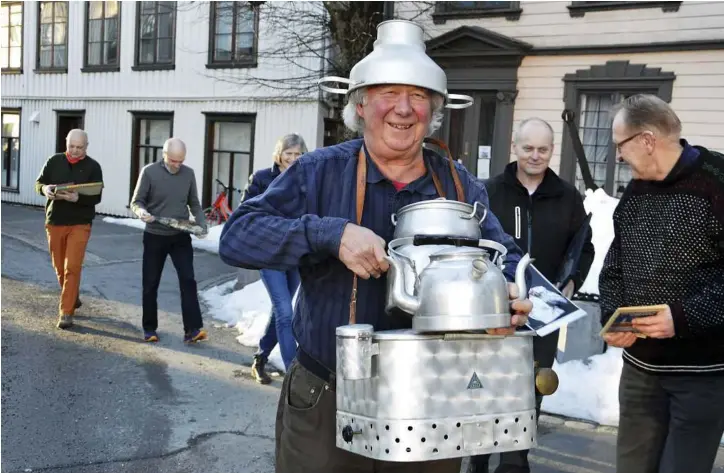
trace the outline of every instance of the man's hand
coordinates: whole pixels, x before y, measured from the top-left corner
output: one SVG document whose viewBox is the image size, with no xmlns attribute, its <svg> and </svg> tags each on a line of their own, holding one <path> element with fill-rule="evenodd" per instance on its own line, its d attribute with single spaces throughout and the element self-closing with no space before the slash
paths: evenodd
<svg viewBox="0 0 724 473">
<path fill-rule="evenodd" d="M 78 193 L 74 191 L 73 192 L 63 191 L 56 194 L 56 199 L 60 199 L 75 203 L 76 202 L 78 201 Z"/>
<path fill-rule="evenodd" d="M 43 194 L 50 200 L 56 200 L 56 195 L 55 191 L 56 187 L 55 185 L 44 185 L 42 188 Z"/>
<path fill-rule="evenodd" d="M 517 327 L 525 325 L 528 320 L 528 314 L 533 310 L 533 305 L 531 301 L 527 299 L 522 300 L 518 300 L 518 286 L 512 283 L 508 283 L 509 300 L 513 300 L 510 305 L 512 314 L 510 327 L 489 329 L 486 331 L 492 335 L 513 335 Z"/>
<path fill-rule="evenodd" d="M 604 334 L 603 338 L 606 343 L 611 346 L 621 348 L 628 348 L 634 344 L 638 337 L 634 333 L 630 332 L 615 332 Z"/>
<path fill-rule="evenodd" d="M 634 328 L 648 337 L 664 339 L 673 337 L 675 334 L 675 328 L 670 308 L 667 304 L 666 308 L 658 312 L 655 315 L 646 317 L 638 317 L 633 319 L 632 324 Z"/>
<path fill-rule="evenodd" d="M 150 223 L 154 221 L 155 219 L 147 210 L 143 209 L 139 209 L 137 213 L 137 215 L 140 219 L 146 223 Z"/>
<path fill-rule="evenodd" d="M 386 244 L 384 240 L 369 229 L 348 222 L 344 229 L 339 250 L 339 260 L 344 263 L 347 268 L 363 279 L 369 279 L 370 276 L 378 278 L 389 269 L 389 264 L 385 258 L 386 257 L 385 248 Z"/>
<path fill-rule="evenodd" d="M 571 279 L 561 291 L 564 296 L 568 299 L 569 299 L 573 296 L 575 288 L 575 284 Z"/>
</svg>

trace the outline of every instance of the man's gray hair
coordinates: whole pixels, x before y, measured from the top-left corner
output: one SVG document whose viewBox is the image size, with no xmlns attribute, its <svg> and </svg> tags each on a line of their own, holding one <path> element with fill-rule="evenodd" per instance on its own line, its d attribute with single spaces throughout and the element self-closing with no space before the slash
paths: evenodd
<svg viewBox="0 0 724 473">
<path fill-rule="evenodd" d="M 655 128 L 666 136 L 674 137 L 678 139 L 681 133 L 682 127 L 680 120 L 670 105 L 660 98 L 654 95 L 648 94 L 636 94 L 625 99 L 622 103 L 615 106 L 613 110 L 614 116 L 620 112 L 624 112 L 622 116 L 625 124 L 628 129 L 633 132 L 643 131 L 648 128 Z"/>
<path fill-rule="evenodd" d="M 185 156 L 186 152 L 186 145 L 181 139 L 177 138 L 170 138 L 166 140 L 163 146 L 163 153 L 165 154 L 169 152 L 182 152 Z"/>
<path fill-rule="evenodd" d="M 66 144 L 70 142 L 71 139 L 78 137 L 82 137 L 84 140 L 87 146 L 89 142 L 87 133 L 84 130 L 80 129 L 74 129 L 70 130 L 66 137 Z"/>
<path fill-rule="evenodd" d="M 521 133 L 526 125 L 530 123 L 536 123 L 540 124 L 544 126 L 549 130 L 551 138 L 551 144 L 553 144 L 554 138 L 554 132 L 552 126 L 546 121 L 538 117 L 531 117 L 527 118 L 520 122 L 515 133 L 514 138 L 515 143 L 519 142 L 521 137 Z"/>
<path fill-rule="evenodd" d="M 366 88 L 360 88 L 350 93 L 348 99 L 347 103 L 343 111 L 343 119 L 346 127 L 352 131 L 361 134 L 364 132 L 365 125 L 364 121 L 357 112 L 357 105 L 361 105 L 365 103 L 367 96 L 367 92 Z M 433 92 L 431 96 L 431 105 L 432 111 L 431 120 L 428 126 L 427 136 L 431 136 L 441 126 L 444 115 L 443 111 L 444 103 L 444 96 Z"/>
</svg>

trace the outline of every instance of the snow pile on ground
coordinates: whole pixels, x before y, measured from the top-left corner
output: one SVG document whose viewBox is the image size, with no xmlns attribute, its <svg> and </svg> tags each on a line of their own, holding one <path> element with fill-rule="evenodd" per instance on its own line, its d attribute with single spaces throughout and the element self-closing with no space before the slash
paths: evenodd
<svg viewBox="0 0 724 473">
<path fill-rule="evenodd" d="M 220 235 L 224 225 L 217 225 L 209 228 L 209 232 L 205 239 L 201 239 L 193 235 L 192 236 L 192 247 L 218 254 L 218 248 Z M 126 218 L 104 217 L 102 221 L 109 223 L 126 226 L 143 230 L 145 227 L 145 223 L 138 219 L 134 218 Z"/>
<path fill-rule="evenodd" d="M 260 340 L 270 319 L 271 311 L 271 302 L 265 287 L 260 280 L 237 291 L 232 291 L 236 281 L 230 282 L 211 288 L 201 293 L 201 298 L 208 307 L 211 317 L 224 322 L 227 327 L 234 328 L 240 333 L 237 339 L 242 345 L 257 348 Z M 269 362 L 277 369 L 284 371 L 284 366 L 278 345 L 270 353 Z"/>
</svg>

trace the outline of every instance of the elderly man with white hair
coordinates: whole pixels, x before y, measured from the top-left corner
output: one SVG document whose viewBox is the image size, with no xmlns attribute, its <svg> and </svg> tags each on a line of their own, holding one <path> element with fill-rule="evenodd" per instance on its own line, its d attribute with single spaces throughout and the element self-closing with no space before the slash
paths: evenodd
<svg viewBox="0 0 724 473">
<path fill-rule="evenodd" d="M 90 238 L 92 221 L 95 217 L 95 207 L 101 200 L 101 193 L 94 195 L 84 195 L 74 191 L 56 191 L 56 187 L 61 184 L 85 184 L 103 181 L 102 169 L 98 162 L 86 155 L 89 140 L 86 132 L 80 129 L 72 129 L 66 137 L 66 152 L 55 154 L 48 159 L 36 181 L 36 191 L 47 198 L 45 208 L 46 212 L 45 225 L 51 258 L 61 290 L 57 328 L 66 329 L 72 327 L 75 310 L 81 306 L 79 294 L 82 266 L 87 244 Z"/>
<path fill-rule="evenodd" d="M 306 473 L 395 471 L 400 472 L 459 472 L 461 459 L 445 459 L 426 462 L 393 463 L 374 460 L 336 448 L 335 351 L 335 328 L 351 323 L 371 324 L 376 331 L 411 327 L 410 316 L 385 312 L 386 276 L 385 244 L 393 238 L 392 214 L 408 204 L 442 197 L 489 204 L 484 186 L 460 164 L 447 161 L 423 146 L 423 140 L 440 126 L 446 91 L 444 84 L 429 85 L 425 71 L 406 72 L 405 54 L 395 55 L 400 67 L 384 67 L 380 64 L 367 64 L 379 73 L 349 94 L 344 114 L 346 127 L 362 133 L 362 138 L 315 150 L 301 157 L 276 179 L 263 194 L 240 204 L 223 229 L 218 253 L 226 263 L 244 268 L 285 270 L 300 267 L 301 286 L 292 327 L 299 345 L 296 358 L 285 375 L 278 407 L 276 429 L 276 472 Z M 490 212 L 482 224 L 482 237 L 505 244 L 509 254 L 504 272 L 511 282 L 522 254 Z M 511 326 L 524 323 L 532 307 L 529 300 L 512 302 Z M 418 58 L 444 82 L 444 72 L 421 51 Z M 402 24 L 388 21 L 394 27 Z"/>
<path fill-rule="evenodd" d="M 183 164 L 186 157 L 186 147 L 183 141 L 172 137 L 163 144 L 163 160 L 147 165 L 141 170 L 131 202 L 131 209 L 145 224 L 142 278 L 143 294 L 143 315 L 142 322 L 145 342 L 158 342 L 157 293 L 166 259 L 169 255 L 178 275 L 181 297 L 181 303 L 185 342 L 191 343 L 207 339 L 208 334 L 204 331 L 193 266 L 193 251 L 190 234 L 156 222 L 156 216 L 189 221 L 189 210 L 194 217 L 196 224 L 206 228 L 206 222 L 198 197 L 196 180 L 193 169 Z"/>
</svg>

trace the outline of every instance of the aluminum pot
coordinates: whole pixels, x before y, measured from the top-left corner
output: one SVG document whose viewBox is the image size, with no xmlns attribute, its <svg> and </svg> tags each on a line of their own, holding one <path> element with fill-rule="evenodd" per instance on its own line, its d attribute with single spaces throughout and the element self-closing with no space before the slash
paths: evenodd
<svg viewBox="0 0 724 473">
<path fill-rule="evenodd" d="M 393 239 L 412 237 L 418 235 L 451 235 L 476 239 L 480 239 L 482 235 L 480 227 L 487 215 L 487 209 L 477 201 L 474 205 L 440 198 L 407 205 L 391 216 L 395 229 Z"/>
</svg>

